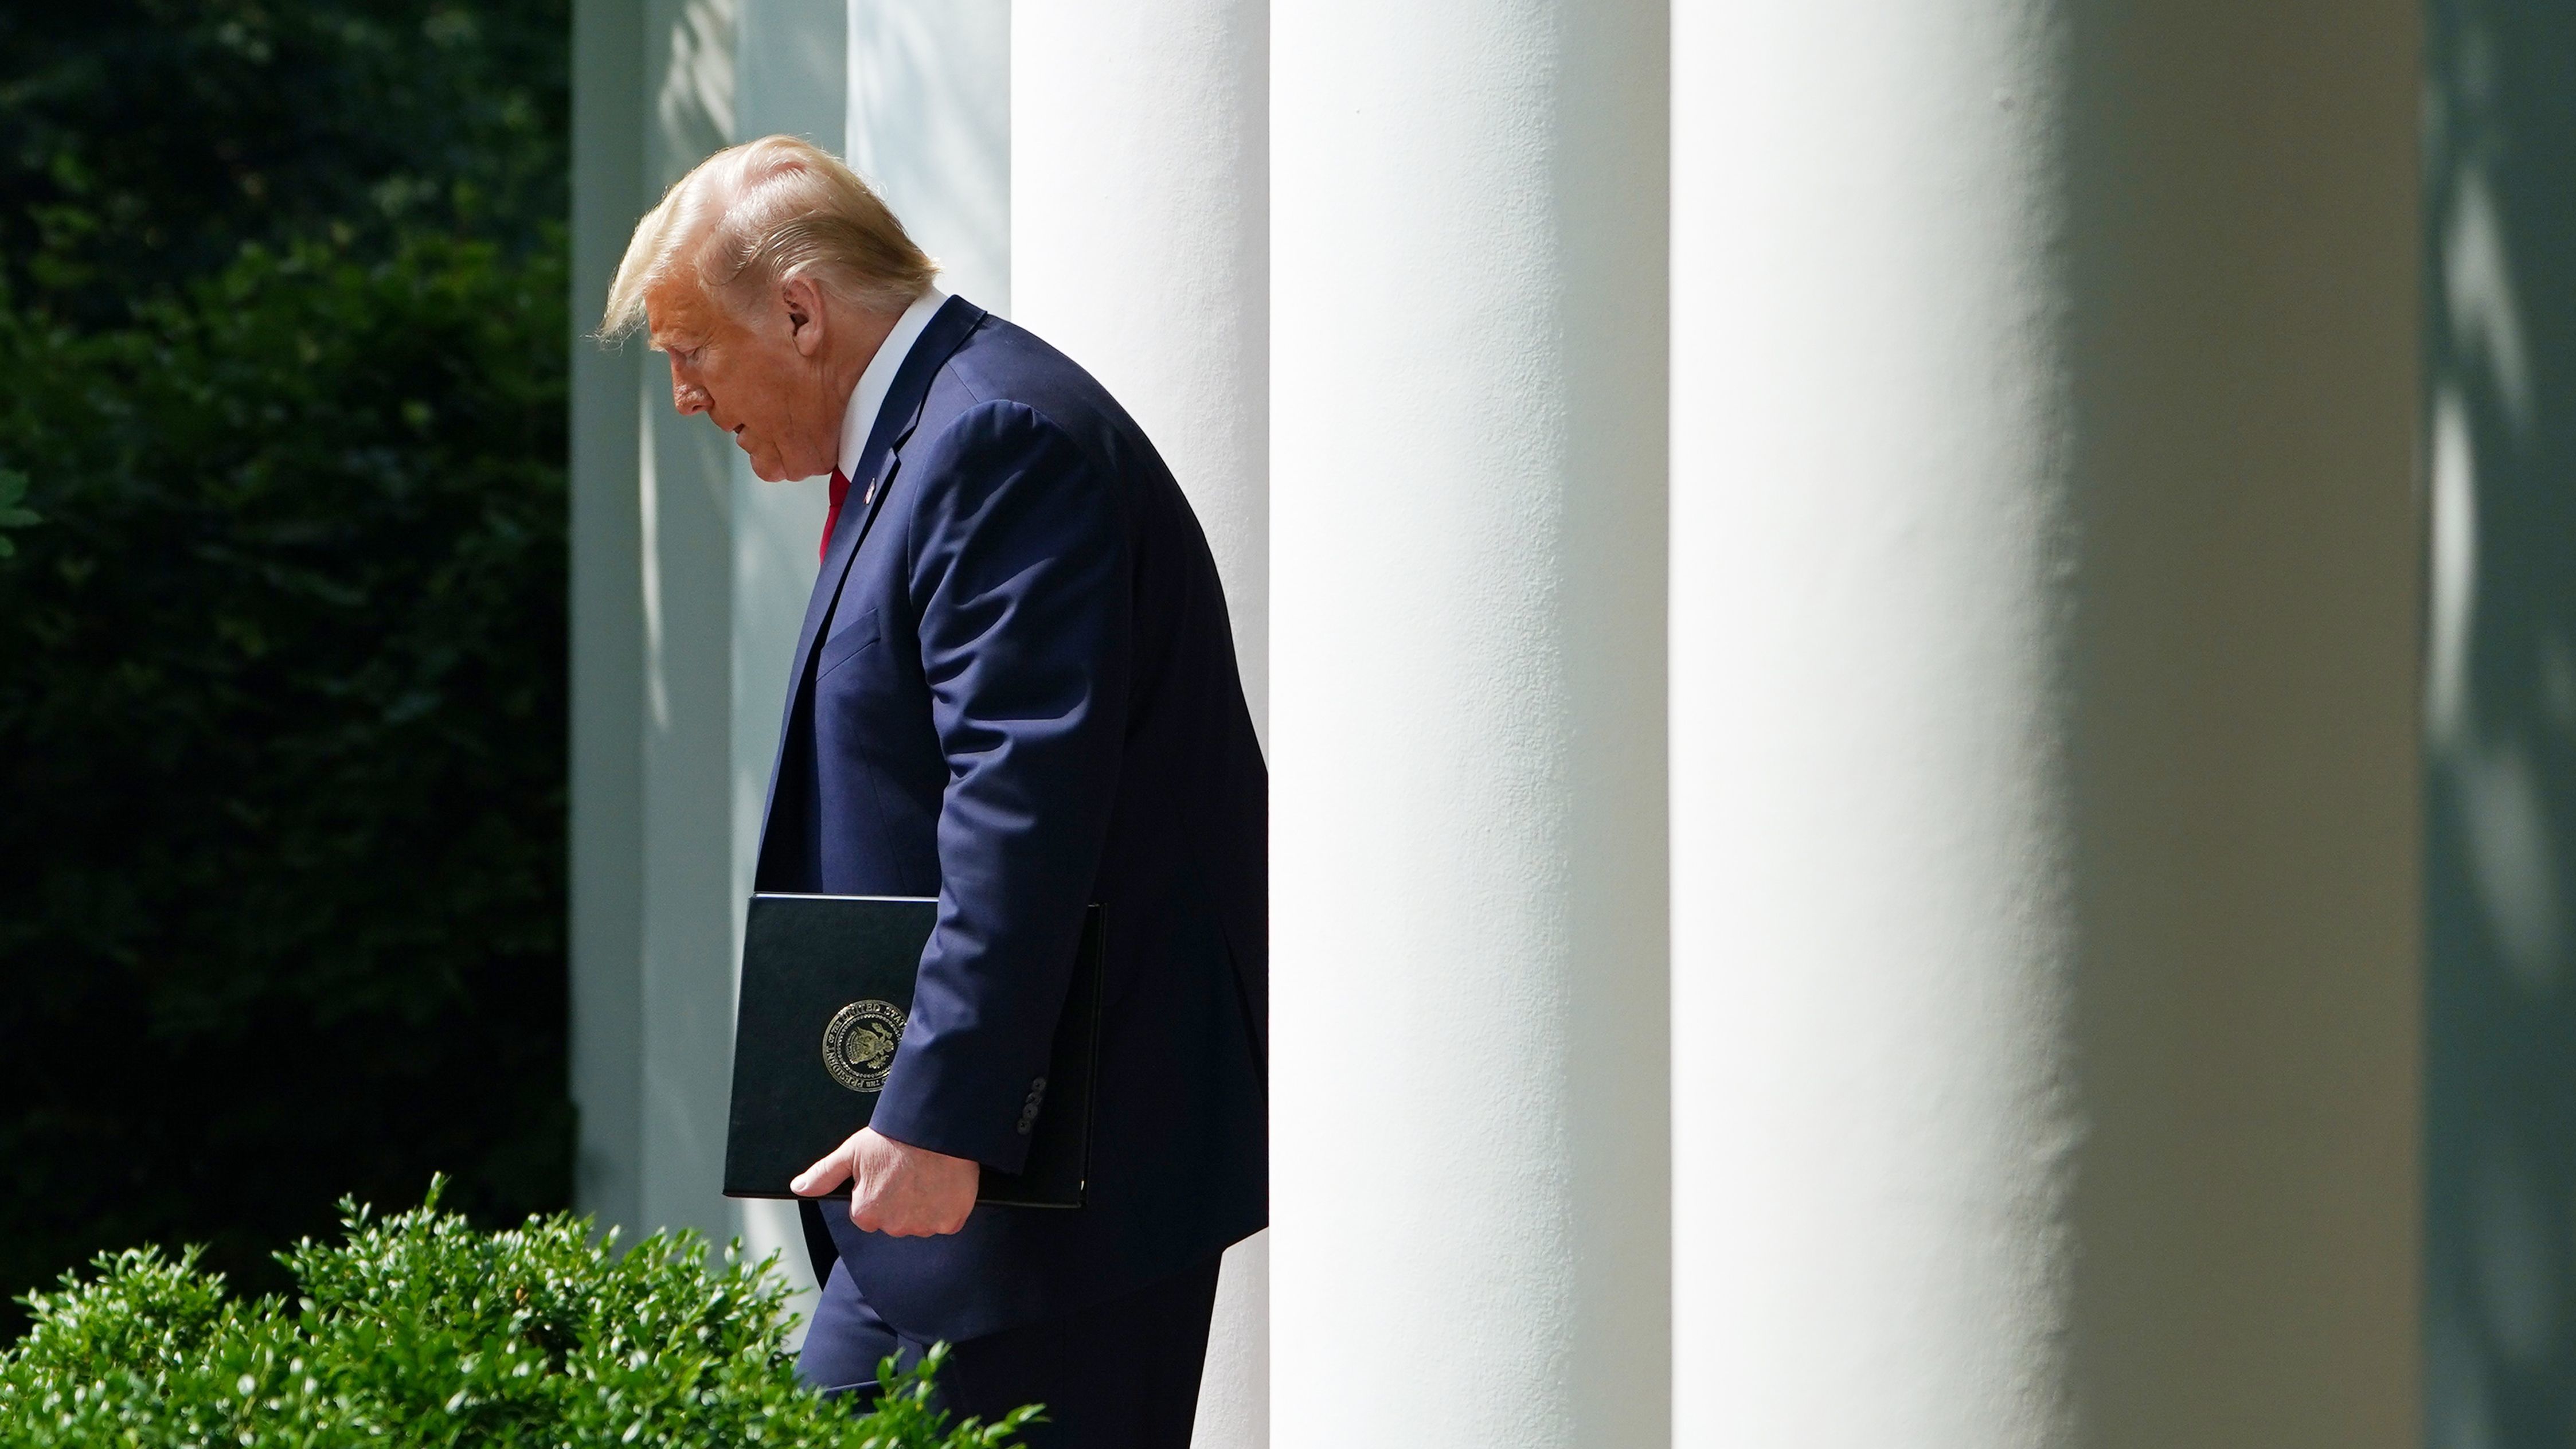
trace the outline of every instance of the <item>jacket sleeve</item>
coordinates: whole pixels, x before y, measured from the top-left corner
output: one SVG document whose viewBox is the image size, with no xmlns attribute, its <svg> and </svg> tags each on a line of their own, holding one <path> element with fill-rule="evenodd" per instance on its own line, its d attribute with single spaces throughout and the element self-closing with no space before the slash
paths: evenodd
<svg viewBox="0 0 2576 1449">
<path fill-rule="evenodd" d="M 1021 1168 L 1083 917 L 1098 877 L 1125 732 L 1131 634 L 1126 535 L 1117 491 L 1052 420 L 1018 403 L 988 402 L 965 412 L 917 454 L 906 565 L 932 719 L 949 772 L 936 834 L 941 880 L 938 919 L 922 959 L 909 1027 L 871 1122 L 886 1137 L 1013 1172 Z"/>
</svg>

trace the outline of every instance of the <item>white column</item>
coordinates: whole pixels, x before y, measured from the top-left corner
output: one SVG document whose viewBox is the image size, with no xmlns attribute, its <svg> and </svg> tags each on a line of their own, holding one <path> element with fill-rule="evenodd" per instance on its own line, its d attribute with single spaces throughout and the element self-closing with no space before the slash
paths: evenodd
<svg viewBox="0 0 2576 1449">
<path fill-rule="evenodd" d="M 1224 579 L 1238 657 L 1257 728 L 1267 731 L 1268 585 L 1268 8 L 1266 0 L 1113 0 L 1091 5 L 1024 4 L 1012 12 L 1011 298 L 1015 318 L 1090 369 L 1139 421 L 1192 500 Z M 1223 1268 L 1194 1441 L 1202 1449 L 1256 1449 L 1269 1441 L 1267 1234 L 1234 1248 Z"/>
<path fill-rule="evenodd" d="M 1951 0 L 1913 6 L 1677 0 L 1674 26 L 1672 626 L 1674 1363 L 1678 1445 L 2410 1444 L 2415 1442 L 2415 914 L 2412 8 L 2402 3 L 2149 10 Z"/>
<path fill-rule="evenodd" d="M 1665 1443 L 1668 1423 L 1664 773 L 1665 9 L 1637 0 L 1310 0 L 1273 11 L 1273 438 L 1274 1440 L 1287 1445 L 1638 1446 Z"/>
<path fill-rule="evenodd" d="M 2061 1442 L 2068 1174 L 2080 1123 L 2067 1096 L 2072 834 L 2061 679 L 2071 505 L 2057 302 L 2054 136 L 2066 119 L 2049 9 L 1960 0 L 1891 9 L 1843 0 L 1788 6 L 1678 0 L 1674 24 L 1672 626 L 1674 965 L 1675 1374 L 1697 1409 L 1676 1419 L 1677 1445 L 2030 1447 Z"/>
<path fill-rule="evenodd" d="M 1011 182 L 1013 316 L 1093 372 L 1140 422 L 1188 494 L 1219 563 L 1255 724 L 1266 729 L 1268 633 L 1269 177 L 1267 0 L 1120 0 L 1083 6 L 1030 4 L 1014 11 Z"/>
<path fill-rule="evenodd" d="M 877 186 L 915 241 L 941 266 L 940 286 L 998 314 L 1011 314 L 1011 11 L 1010 0 L 848 0 L 848 162 Z"/>
</svg>

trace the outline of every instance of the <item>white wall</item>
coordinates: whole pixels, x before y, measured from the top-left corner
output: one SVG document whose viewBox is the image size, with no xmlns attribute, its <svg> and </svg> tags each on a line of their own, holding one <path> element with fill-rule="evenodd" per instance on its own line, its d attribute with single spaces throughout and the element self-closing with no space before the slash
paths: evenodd
<svg viewBox="0 0 2576 1449">
<path fill-rule="evenodd" d="M 2084 552 L 2075 659 L 2082 924 L 2076 1044 L 2088 1129 L 2075 1203 L 2076 1363 L 2089 1432 L 2105 1445 L 2411 1446 L 2421 1443 L 2422 788 L 2418 682 L 2424 552 L 2418 483 L 2421 8 L 2410 0 L 2282 0 L 2128 18 L 2073 9 L 2072 334 Z"/>
<path fill-rule="evenodd" d="M 2576 1116 L 2576 809 L 2576 577 L 2565 542 L 2576 534 L 2576 408 L 2569 405 L 2576 376 L 2576 220 L 2565 159 L 2576 152 L 2576 112 L 2567 108 L 2564 58 L 2576 44 L 2576 9 L 2535 0 L 2499 5 L 2444 2 L 2427 5 L 2425 282 L 2430 518 L 2426 677 L 2427 831 L 2427 1442 L 2434 1449 L 2541 1449 L 2567 1440 L 2566 1392 L 2576 1374 L 2576 1247 L 2562 1226 L 2576 1220 L 2576 1169 L 2565 1127 Z"/>
<path fill-rule="evenodd" d="M 1659 3 L 1305 0 L 1272 12 L 1272 671 L 1274 1031 L 1273 1438 L 1283 1445 L 1660 1445 L 1667 1436 L 1666 906 L 1664 837 L 1665 11 Z"/>
<path fill-rule="evenodd" d="M 1264 0 L 1117 0 L 1091 5 L 1022 4 L 1013 10 L 1011 259 L 1015 318 L 1090 369 L 1137 418 L 1189 495 L 1223 575 L 1238 657 L 1257 728 L 1266 732 L 1268 633 L 1268 9 Z M 1268 1443 L 1268 1240 L 1263 1234 L 1227 1254 L 1194 1437 L 1201 1449 L 1250 1449 Z"/>
</svg>

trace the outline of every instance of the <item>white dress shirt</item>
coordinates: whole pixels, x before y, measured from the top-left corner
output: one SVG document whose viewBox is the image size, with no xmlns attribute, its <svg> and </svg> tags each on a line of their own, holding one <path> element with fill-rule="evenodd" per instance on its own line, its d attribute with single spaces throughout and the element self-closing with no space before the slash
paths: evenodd
<svg viewBox="0 0 2576 1449">
<path fill-rule="evenodd" d="M 904 311 L 858 380 L 845 413 L 840 436 L 838 465 L 843 476 L 857 483 L 859 461 L 898 371 L 948 294 L 931 286 Z"/>
</svg>

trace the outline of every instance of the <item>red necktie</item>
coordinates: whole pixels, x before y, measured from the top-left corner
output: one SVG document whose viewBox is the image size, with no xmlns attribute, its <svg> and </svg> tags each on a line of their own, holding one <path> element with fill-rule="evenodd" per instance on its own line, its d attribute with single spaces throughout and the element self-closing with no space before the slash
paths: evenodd
<svg viewBox="0 0 2576 1449">
<path fill-rule="evenodd" d="M 850 487 L 850 481 L 837 466 L 830 478 L 829 508 L 818 550 L 818 557 L 827 557 L 830 540 L 839 515 Z"/>
</svg>

